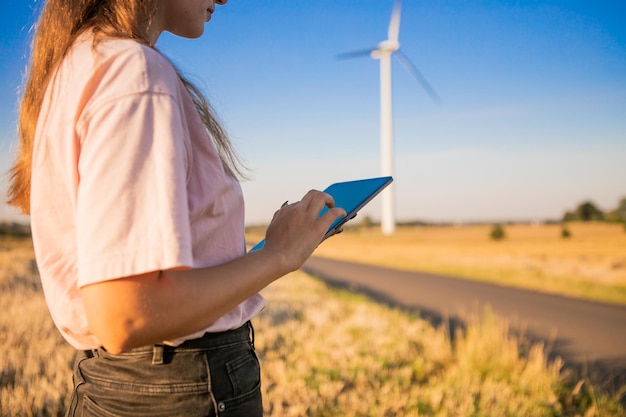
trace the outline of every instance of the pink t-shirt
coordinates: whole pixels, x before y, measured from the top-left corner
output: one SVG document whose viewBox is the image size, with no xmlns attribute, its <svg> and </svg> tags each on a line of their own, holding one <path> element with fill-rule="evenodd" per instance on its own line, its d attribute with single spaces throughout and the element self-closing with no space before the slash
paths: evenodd
<svg viewBox="0 0 626 417">
<path fill-rule="evenodd" d="M 105 40 L 94 49 L 91 38 L 86 37 L 73 47 L 48 87 L 38 122 L 34 145 L 31 196 L 31 224 L 37 261 L 45 295 L 53 320 L 65 338 L 77 349 L 91 349 L 100 346 L 99 340 L 90 332 L 79 288 L 89 284 L 160 270 L 175 268 L 196 268 L 217 265 L 245 254 L 243 197 L 239 183 L 227 174 L 187 91 L 170 63 L 156 51 L 131 40 Z M 216 332 L 239 327 L 261 310 L 265 302 L 259 294 L 243 303 L 202 331 L 166 343 L 176 345 L 187 339 L 199 337 L 206 332 Z"/>
</svg>

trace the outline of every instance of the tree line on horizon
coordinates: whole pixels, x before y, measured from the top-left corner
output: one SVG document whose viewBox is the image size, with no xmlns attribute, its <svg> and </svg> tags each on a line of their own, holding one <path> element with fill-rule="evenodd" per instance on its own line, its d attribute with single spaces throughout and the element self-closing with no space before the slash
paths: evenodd
<svg viewBox="0 0 626 417">
<path fill-rule="evenodd" d="M 566 222 L 580 221 L 587 222 L 593 221 L 620 222 L 626 223 L 626 197 L 622 197 L 616 208 L 605 212 L 598 208 L 591 200 L 587 200 L 579 204 L 574 210 L 565 212 L 561 221 Z"/>
<path fill-rule="evenodd" d="M 621 198 L 615 209 L 607 211 L 601 210 L 592 200 L 586 200 L 581 203 L 573 210 L 565 212 L 561 220 L 563 223 L 580 221 L 585 222 L 597 221 L 602 222 L 624 223 L 626 226 L 626 196 Z M 17 222 L 0 222 L 0 237 L 31 237 L 31 232 L 30 225 Z M 374 226 L 377 224 L 366 214 L 358 225 L 360 227 L 369 227 Z M 419 224 L 428 225 L 428 223 L 422 222 L 409 222 L 402 225 L 414 225 Z"/>
<path fill-rule="evenodd" d="M 0 237 L 20 238 L 31 237 L 31 229 L 29 224 L 27 224 L 16 222 L 0 222 Z"/>
</svg>

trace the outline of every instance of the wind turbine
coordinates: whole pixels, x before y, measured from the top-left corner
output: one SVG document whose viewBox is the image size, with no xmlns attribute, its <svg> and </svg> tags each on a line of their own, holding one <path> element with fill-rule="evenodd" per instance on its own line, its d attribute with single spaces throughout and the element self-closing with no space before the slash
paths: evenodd
<svg viewBox="0 0 626 417">
<path fill-rule="evenodd" d="M 439 97 L 419 70 L 400 49 L 399 36 L 402 0 L 395 0 L 389 25 L 387 39 L 379 43 L 376 47 L 339 54 L 338 59 L 348 59 L 367 56 L 380 61 L 380 136 L 381 172 L 383 176 L 393 176 L 393 131 L 392 108 L 392 82 L 391 59 L 393 54 L 406 69 L 420 84 L 433 101 L 439 102 Z M 382 192 L 382 211 L 381 226 L 383 234 L 392 235 L 395 231 L 395 221 L 394 194 L 393 183 Z"/>
</svg>

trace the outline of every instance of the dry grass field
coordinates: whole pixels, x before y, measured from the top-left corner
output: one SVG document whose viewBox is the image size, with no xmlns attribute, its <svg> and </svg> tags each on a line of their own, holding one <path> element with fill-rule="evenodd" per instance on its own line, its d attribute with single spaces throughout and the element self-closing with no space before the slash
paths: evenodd
<svg viewBox="0 0 626 417">
<path fill-rule="evenodd" d="M 626 230 L 622 224 L 592 223 L 576 223 L 568 225 L 571 236 L 567 238 L 561 237 L 561 225 L 504 225 L 506 238 L 496 241 L 490 238 L 491 225 L 472 225 L 460 227 L 408 227 L 398 228 L 394 236 L 382 236 L 378 228 L 361 229 L 355 228 L 348 229 L 340 235 L 326 241 L 316 250 L 316 255 L 404 269 L 444 274 L 577 297 L 622 304 L 626 304 Z"/>
<path fill-rule="evenodd" d="M 334 289 L 298 271 L 263 290 L 270 305 L 254 320 L 257 331 L 257 349 L 262 360 L 265 414 L 272 417 L 307 416 L 547 416 L 616 417 L 625 415 L 617 396 L 609 397 L 588 381 L 566 374 L 561 360 L 550 361 L 543 345 L 533 345 L 509 334 L 507 323 L 487 312 L 468 325 L 464 332 L 450 335 L 446 326 L 436 328 L 419 317 L 379 305 L 360 296 Z M 61 339 L 51 322 L 41 293 L 30 245 L 0 242 L 0 400 L 0 416 L 63 416 L 70 385 L 70 369 L 73 352 Z"/>
<path fill-rule="evenodd" d="M 0 412 L 0 416 L 64 416 L 66 399 L 71 385 L 70 363 L 73 358 L 73 350 L 62 338 L 52 323 L 45 304 L 34 262 L 33 250 L 29 241 L 12 242 L 0 240 Z"/>
<path fill-rule="evenodd" d="M 390 309 L 349 292 L 334 290 L 302 273 L 297 273 L 270 286 L 263 294 L 270 300 L 269 308 L 260 315 L 257 325 L 261 336 L 258 346 L 264 368 L 264 382 L 268 415 L 277 416 L 581 416 L 620 416 L 625 414 L 616 399 L 601 393 L 584 379 L 576 379 L 564 372 L 561 360 L 549 361 L 544 346 L 511 336 L 507 323 L 487 311 L 467 326 L 466 332 L 449 335 L 446 326 L 435 328 L 427 321 L 398 310 Z"/>
</svg>

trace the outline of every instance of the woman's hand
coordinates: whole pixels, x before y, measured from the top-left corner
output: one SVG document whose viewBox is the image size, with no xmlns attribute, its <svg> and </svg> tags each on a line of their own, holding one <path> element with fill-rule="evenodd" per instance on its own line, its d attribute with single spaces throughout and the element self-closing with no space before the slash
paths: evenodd
<svg viewBox="0 0 626 417">
<path fill-rule="evenodd" d="M 262 250 L 275 252 L 281 255 L 288 273 L 298 269 L 311 255 L 322 240 L 330 225 L 338 218 L 346 215 L 344 209 L 334 207 L 334 200 L 330 195 L 320 191 L 311 190 L 298 202 L 291 204 L 284 205 L 275 213 L 266 233 L 265 244 Z M 319 213 L 326 206 L 330 209 L 320 217 Z"/>
</svg>

